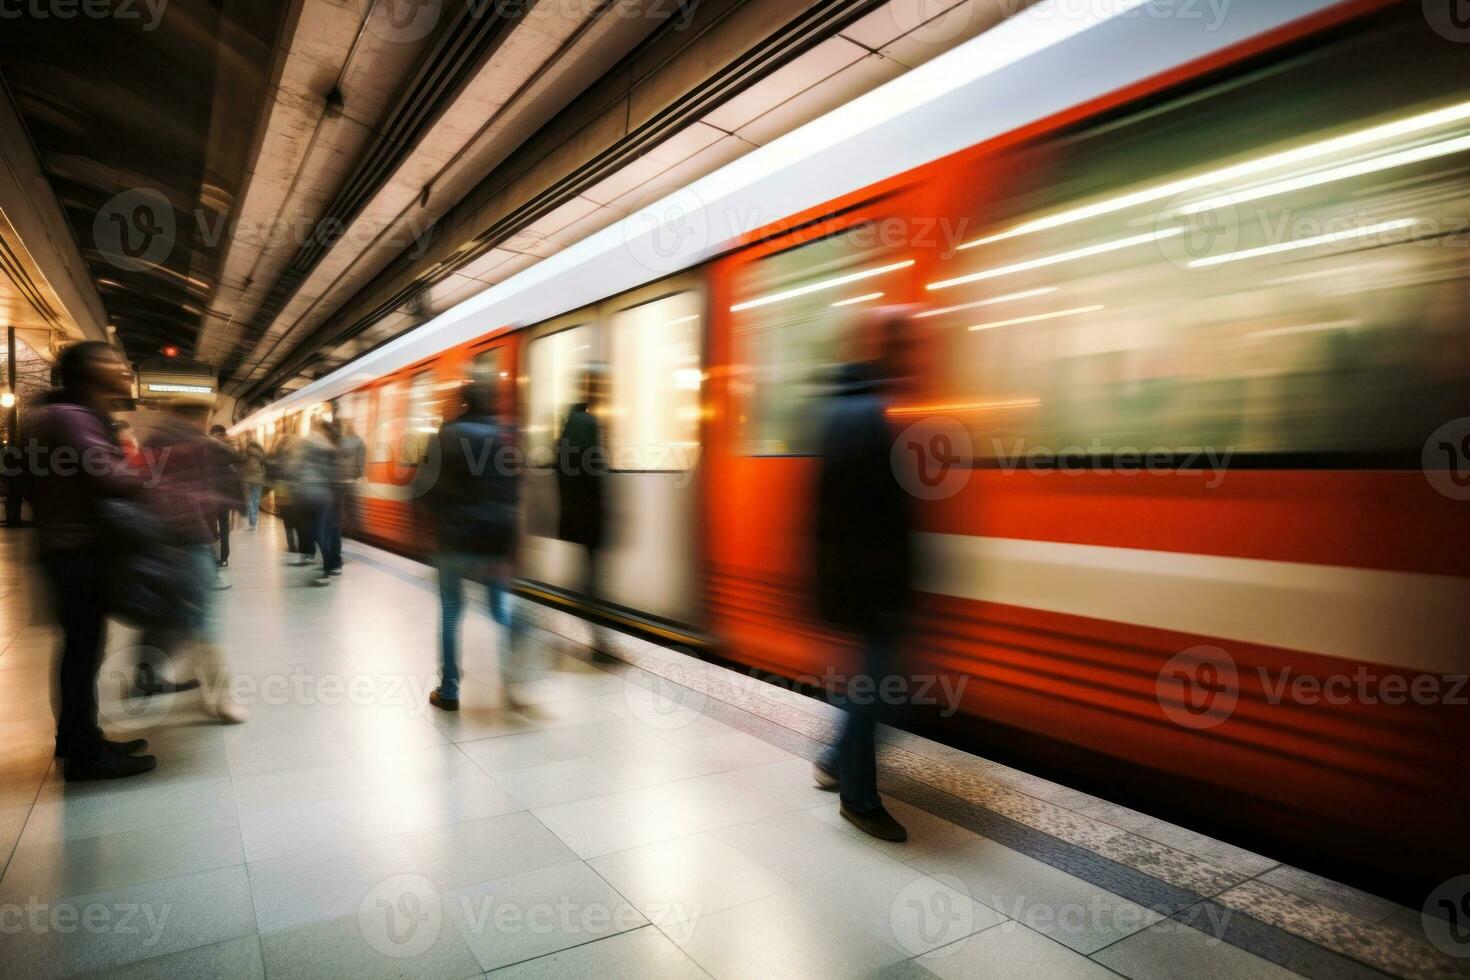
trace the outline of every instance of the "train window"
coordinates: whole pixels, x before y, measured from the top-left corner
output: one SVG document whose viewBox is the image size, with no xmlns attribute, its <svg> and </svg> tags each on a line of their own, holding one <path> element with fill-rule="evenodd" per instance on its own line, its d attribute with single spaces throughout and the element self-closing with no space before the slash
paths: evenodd
<svg viewBox="0 0 1470 980">
<path fill-rule="evenodd" d="M 334 420 L 345 433 L 349 424 L 355 433 L 361 436 L 367 431 L 370 423 L 367 417 L 368 391 L 358 391 L 343 396 L 335 401 L 333 412 Z"/>
<path fill-rule="evenodd" d="M 390 382 L 375 389 L 377 407 L 371 436 L 365 437 L 369 447 L 369 459 L 374 462 L 394 462 L 394 449 L 402 437 L 403 429 L 403 416 L 400 404 L 402 385 L 396 382 Z"/>
<path fill-rule="evenodd" d="M 497 347 L 478 352 L 474 357 L 472 362 L 471 375 L 474 380 L 497 381 L 505 380 L 502 365 L 502 354 L 503 348 Z"/>
<path fill-rule="evenodd" d="M 595 361 L 593 325 L 578 325 L 538 338 L 529 346 L 528 357 L 531 380 L 530 407 L 526 425 L 526 448 L 533 465 L 548 466 L 553 462 L 555 440 L 559 437 L 571 407 L 586 400 L 585 381 L 587 370 Z"/>
<path fill-rule="evenodd" d="M 1426 48 L 1406 38 L 1402 45 L 1319 55 L 1125 118 L 984 161 L 984 226 L 943 262 L 924 288 L 930 305 L 920 319 L 941 345 L 935 390 L 901 412 L 954 418 L 969 428 L 976 457 L 1005 460 L 1072 452 L 1096 456 L 1202 447 L 1229 453 L 1367 455 L 1417 460 L 1429 433 L 1464 410 L 1456 401 L 1470 379 L 1470 348 L 1462 339 L 1470 281 L 1470 248 L 1463 217 L 1470 212 L 1470 74 L 1454 45 Z M 1343 63 L 1362 64 L 1365 71 L 1343 74 Z"/>
<path fill-rule="evenodd" d="M 700 439 L 702 304 L 699 293 L 682 292 L 620 311 L 612 318 L 609 339 L 611 352 L 608 448 L 612 468 L 620 470 L 689 470 L 695 465 Z"/>
<path fill-rule="evenodd" d="M 430 441 L 443 422 L 436 400 L 431 372 L 426 370 L 417 373 L 410 380 L 407 409 L 400 445 L 399 462 L 417 465 L 424 461 Z"/>
<path fill-rule="evenodd" d="M 805 454 L 816 451 L 821 399 L 829 390 L 836 367 L 851 355 L 849 340 L 854 325 L 865 311 L 903 294 L 913 262 L 878 244 L 866 225 L 757 260 L 746 267 L 735 289 L 737 301 L 731 308 L 746 373 L 737 383 L 739 429 L 745 453 L 753 455 Z"/>
</svg>

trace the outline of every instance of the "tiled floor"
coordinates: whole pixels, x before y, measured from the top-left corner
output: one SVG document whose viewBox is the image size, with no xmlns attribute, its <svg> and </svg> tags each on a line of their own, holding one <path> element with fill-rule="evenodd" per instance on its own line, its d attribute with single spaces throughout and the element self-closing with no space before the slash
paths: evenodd
<svg viewBox="0 0 1470 980">
<path fill-rule="evenodd" d="M 356 545 L 344 577 L 328 588 L 309 587 L 305 570 L 284 567 L 277 525 L 266 520 L 257 534 L 237 533 L 230 591 L 222 594 L 235 665 L 254 716 L 240 728 L 211 724 L 192 693 L 143 710 L 118 696 L 135 638 L 115 628 L 101 686 L 111 733 L 148 736 L 161 765 L 140 779 L 66 787 L 53 768 L 47 683 L 53 638 L 19 532 L 0 532 L 0 977 L 237 977 L 817 977 L 828 976 L 1060 978 L 1292 975 L 1198 915 L 1187 925 L 1185 912 L 1252 915 L 1250 885 L 1373 923 L 1403 911 L 1393 905 L 1065 789 L 920 740 L 892 735 L 883 756 L 892 807 L 913 834 L 905 846 L 866 839 L 838 816 L 835 797 L 811 786 L 805 752 L 833 730 L 824 705 L 762 694 L 759 712 L 739 702 L 718 669 L 620 637 L 628 665 L 594 666 L 552 613 L 535 609 L 528 715 L 499 710 L 491 629 L 482 615 L 467 622 L 464 711 L 438 714 L 424 700 L 434 681 L 435 596 L 414 564 Z M 1341 948 L 1300 962 L 1364 968 Z M 678 672 L 674 713 L 650 679 Z M 1081 866 L 1115 869 L 1116 885 Z M 929 809 L 912 802 L 943 785 Z M 1269 935 L 1295 935 L 1278 920 Z"/>
</svg>

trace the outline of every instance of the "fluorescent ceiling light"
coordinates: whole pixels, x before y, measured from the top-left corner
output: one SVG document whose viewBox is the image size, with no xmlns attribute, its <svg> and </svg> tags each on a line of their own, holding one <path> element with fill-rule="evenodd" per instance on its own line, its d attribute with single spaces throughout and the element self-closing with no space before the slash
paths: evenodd
<svg viewBox="0 0 1470 980">
<path fill-rule="evenodd" d="M 1084 307 L 1063 310 L 993 322 L 973 325 L 967 328 L 972 332 L 981 331 L 1004 327 L 1086 314 L 1100 311 L 1104 309 L 1105 305 L 1093 305 Z"/>
<path fill-rule="evenodd" d="M 1010 265 L 995 268 L 929 284 L 926 288 L 931 291 L 1050 266 L 1120 250 L 1169 238 L 1183 233 L 1184 227 L 1176 227 L 1133 236 Z"/>
<path fill-rule="evenodd" d="M 883 292 L 874 292 L 831 303 L 833 308 L 857 304 L 881 298 L 885 295 Z"/>
<path fill-rule="evenodd" d="M 1359 239 L 1379 233 L 1405 229 L 1414 224 L 1416 219 L 1406 218 L 1386 222 L 1366 227 L 1321 235 L 1299 240 L 1198 259 L 1187 264 L 1189 268 L 1211 267 L 1248 259 Z"/>
<path fill-rule="evenodd" d="M 1306 189 L 1453 154 L 1470 148 L 1470 134 L 1455 139 L 1410 149 L 1314 173 L 1270 183 L 1246 190 L 1225 192 L 1216 197 L 1179 209 L 1177 214 L 1190 215 Z"/>
<path fill-rule="evenodd" d="M 959 249 L 967 249 L 1010 238 L 1054 228 L 1197 190 L 1211 189 L 1217 185 L 1250 177 L 1285 166 L 1309 162 L 1334 154 L 1417 133 L 1470 118 L 1470 101 L 1458 104 L 1248 161 L 1195 176 L 1174 181 L 1023 223 L 1001 233 L 962 244 Z"/>
<path fill-rule="evenodd" d="M 899 262 L 821 281 L 793 289 L 771 294 L 731 306 L 731 313 L 759 307 L 823 290 L 870 278 L 914 265 L 915 260 L 910 259 Z"/>
<path fill-rule="evenodd" d="M 1059 287 L 1043 287 L 1035 289 L 999 296 L 988 299 L 971 302 L 924 311 L 915 315 L 915 319 L 927 318 L 957 311 L 992 305 L 1050 294 L 1057 291 Z"/>
</svg>

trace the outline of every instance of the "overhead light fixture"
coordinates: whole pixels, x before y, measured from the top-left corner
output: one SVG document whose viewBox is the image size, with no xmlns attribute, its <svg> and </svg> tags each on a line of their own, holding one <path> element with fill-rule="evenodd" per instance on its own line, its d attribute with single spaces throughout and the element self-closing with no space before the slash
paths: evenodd
<svg viewBox="0 0 1470 980">
<path fill-rule="evenodd" d="M 1408 228 L 1418 219 L 1406 218 L 1381 223 L 1367 227 L 1320 235 L 1294 241 L 1265 246 L 1194 260 L 1188 263 L 1188 268 L 1206 268 L 1254 258 L 1354 240 Z"/>
<path fill-rule="evenodd" d="M 1455 139 L 1402 151 L 1315 173 L 1278 181 L 1241 191 L 1233 191 L 1178 209 L 1177 214 L 1190 215 L 1306 189 L 1429 160 L 1470 149 L 1470 134 Z"/>
<path fill-rule="evenodd" d="M 789 299 L 867 279 L 914 265 L 915 260 L 911 259 L 817 282 L 793 289 L 771 294 L 730 306 L 730 312 L 738 312 L 767 305 Z"/>
<path fill-rule="evenodd" d="M 829 305 L 835 308 L 849 306 L 882 298 L 885 294 L 882 292 L 874 292 L 835 302 Z"/>
<path fill-rule="evenodd" d="M 1051 294 L 1058 291 L 1058 287 L 1043 287 L 1034 289 L 961 304 L 924 311 L 915 315 L 915 319 L 927 318 L 963 310 L 993 305 Z"/>
<path fill-rule="evenodd" d="M 1095 305 L 1051 312 L 993 322 L 978 324 L 968 327 L 968 331 L 975 332 L 1010 326 L 1044 321 L 1096 312 L 1103 310 L 1105 305 Z"/>
<path fill-rule="evenodd" d="M 15 406 L 17 399 L 15 393 L 8 390 L 0 394 L 0 407 L 7 410 Z"/>
<path fill-rule="evenodd" d="M 932 291 L 972 282 L 980 281 L 1108 253 L 1173 237 L 1184 232 L 1184 227 L 1174 227 L 1116 240 L 1010 265 L 995 268 L 929 284 L 925 288 Z"/>
<path fill-rule="evenodd" d="M 1252 160 L 1191 177 L 1173 181 L 1023 223 L 1001 233 L 961 244 L 958 249 L 963 250 L 1027 234 L 1051 229 L 1197 190 L 1212 189 L 1222 184 L 1247 178 L 1289 165 L 1310 162 L 1335 153 L 1356 149 L 1394 138 L 1411 135 L 1470 118 L 1470 101 L 1457 104 Z"/>
</svg>

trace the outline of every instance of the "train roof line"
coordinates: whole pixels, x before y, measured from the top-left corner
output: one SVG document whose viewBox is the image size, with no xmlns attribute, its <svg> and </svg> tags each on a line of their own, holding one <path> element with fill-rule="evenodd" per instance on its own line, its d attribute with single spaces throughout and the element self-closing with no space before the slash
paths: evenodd
<svg viewBox="0 0 1470 980">
<path fill-rule="evenodd" d="M 335 398 L 373 380 L 478 337 L 535 324 L 697 265 L 727 251 L 749 232 L 1146 79 L 1337 5 L 1341 0 L 1237 0 L 1218 23 L 1183 16 L 1182 7 L 1156 12 L 1142 0 L 1044 0 L 972 39 L 539 262 L 234 424 L 232 433 L 273 422 L 290 412 Z"/>
</svg>

